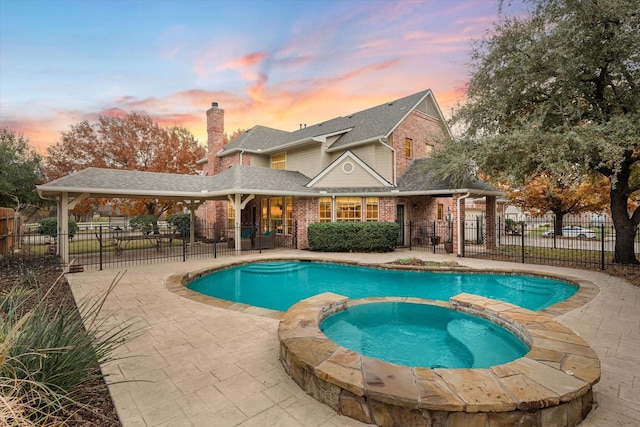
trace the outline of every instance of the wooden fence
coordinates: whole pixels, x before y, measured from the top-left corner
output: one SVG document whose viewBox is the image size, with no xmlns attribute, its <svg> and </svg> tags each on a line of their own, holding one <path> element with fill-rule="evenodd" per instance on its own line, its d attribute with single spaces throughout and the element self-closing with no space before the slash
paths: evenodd
<svg viewBox="0 0 640 427">
<path fill-rule="evenodd" d="M 20 215 L 12 209 L 6 208 L 0 208 L 0 255 L 5 256 L 10 255 L 12 250 L 14 249 L 14 240 L 16 237 L 16 231 L 20 230 L 21 220 Z"/>
</svg>

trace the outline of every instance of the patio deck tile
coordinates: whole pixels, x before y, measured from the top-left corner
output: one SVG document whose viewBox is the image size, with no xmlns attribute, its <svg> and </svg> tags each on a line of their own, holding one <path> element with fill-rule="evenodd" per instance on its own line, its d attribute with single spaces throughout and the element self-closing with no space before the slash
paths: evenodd
<svg viewBox="0 0 640 427">
<path fill-rule="evenodd" d="M 277 361 L 277 315 L 268 318 L 269 310 L 234 306 L 238 311 L 223 308 L 226 304 L 206 304 L 169 292 L 166 281 L 173 274 L 206 269 L 241 260 L 256 260 L 277 257 L 351 260 L 366 263 L 386 263 L 408 255 L 427 260 L 452 261 L 473 268 L 506 269 L 516 271 L 556 272 L 594 283 L 601 288 L 596 297 L 582 307 L 555 317 L 557 321 L 579 333 L 597 353 L 601 363 L 601 380 L 594 388 L 598 404 L 581 426 L 594 427 L 640 425 L 640 340 L 640 288 L 632 286 L 625 281 L 599 272 L 462 258 L 417 251 L 400 251 L 384 254 L 333 254 L 304 251 L 281 251 L 212 259 L 128 267 L 124 277 L 105 302 L 103 314 L 111 316 L 107 323 L 135 322 L 141 328 L 141 336 L 122 347 L 117 354 L 128 357 L 110 363 L 103 368 L 111 381 L 135 379 L 150 382 L 122 382 L 109 387 L 123 427 L 152 426 L 254 426 L 263 425 L 302 426 L 313 425 L 327 427 L 364 425 L 354 420 L 337 414 L 333 410 L 310 397 L 283 372 Z M 67 274 L 75 299 L 95 298 L 108 288 L 119 269 Z"/>
</svg>

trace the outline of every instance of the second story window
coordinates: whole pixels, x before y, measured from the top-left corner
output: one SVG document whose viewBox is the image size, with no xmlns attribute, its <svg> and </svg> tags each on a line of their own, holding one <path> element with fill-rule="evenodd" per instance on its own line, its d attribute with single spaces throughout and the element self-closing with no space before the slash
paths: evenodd
<svg viewBox="0 0 640 427">
<path fill-rule="evenodd" d="M 406 158 L 412 158 L 413 156 L 412 148 L 413 142 L 411 138 L 405 138 L 405 154 Z"/>
<path fill-rule="evenodd" d="M 430 143 L 426 143 L 426 155 L 427 157 L 431 157 L 432 153 L 434 149 L 434 145 Z"/>
<path fill-rule="evenodd" d="M 286 153 L 282 153 L 282 154 L 273 155 L 271 158 L 271 167 L 272 169 L 285 170 L 286 168 Z"/>
</svg>

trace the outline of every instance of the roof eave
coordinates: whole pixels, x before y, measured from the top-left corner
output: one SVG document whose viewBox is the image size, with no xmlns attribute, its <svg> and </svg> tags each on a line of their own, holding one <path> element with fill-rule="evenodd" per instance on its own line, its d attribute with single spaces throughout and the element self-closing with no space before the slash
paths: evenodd
<svg viewBox="0 0 640 427">
<path fill-rule="evenodd" d="M 326 152 L 331 152 L 342 151 L 348 149 L 352 147 L 379 141 L 384 139 L 388 136 L 383 135 L 379 135 L 374 137 L 368 138 L 363 140 L 355 141 L 351 143 L 343 145 L 339 145 L 338 147 L 331 147 L 327 148 Z"/>
</svg>

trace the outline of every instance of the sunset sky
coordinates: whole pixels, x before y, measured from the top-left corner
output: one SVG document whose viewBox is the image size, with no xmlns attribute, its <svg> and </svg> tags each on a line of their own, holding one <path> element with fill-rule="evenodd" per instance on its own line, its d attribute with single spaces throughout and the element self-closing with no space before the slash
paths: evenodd
<svg viewBox="0 0 640 427">
<path fill-rule="evenodd" d="M 99 115 L 144 111 L 163 126 L 182 125 L 189 129 L 201 143 L 206 144 L 205 112 L 215 100 L 225 111 L 225 131 L 230 134 L 237 129 L 261 125 L 293 131 L 302 123 L 312 124 L 431 88 L 446 116 L 462 97 L 469 74 L 470 40 L 480 38 L 498 18 L 498 0 L 356 1 L 326 1 L 100 0 L 72 1 L 40 0 L 0 0 L 0 127 L 7 127 L 28 138 L 35 149 L 46 156 L 46 147 L 59 141 L 61 132 L 84 120 L 95 121 Z M 514 15 L 526 10 L 520 0 L 512 0 L 503 12 Z"/>
</svg>

